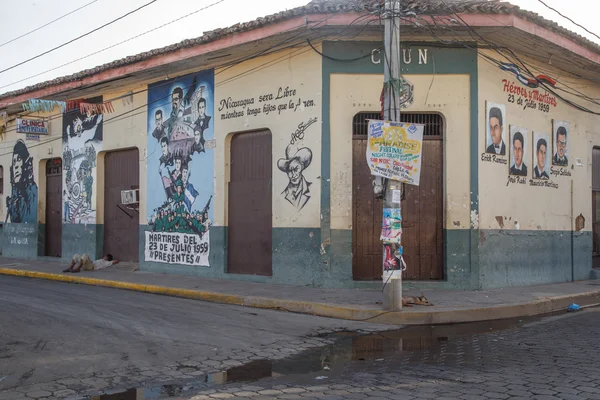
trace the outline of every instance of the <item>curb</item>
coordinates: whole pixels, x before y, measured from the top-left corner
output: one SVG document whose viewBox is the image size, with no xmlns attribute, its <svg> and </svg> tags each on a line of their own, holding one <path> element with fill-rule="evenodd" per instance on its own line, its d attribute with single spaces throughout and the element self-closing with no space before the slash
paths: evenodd
<svg viewBox="0 0 600 400">
<path fill-rule="evenodd" d="M 142 284 L 100 279 L 6 268 L 0 268 L 0 275 L 7 275 L 106 287 L 162 295 L 206 301 L 216 303 L 292 312 L 332 318 L 392 325 L 434 325 L 476 322 L 533 316 L 566 310 L 571 303 L 577 303 L 582 306 L 600 303 L 600 290 L 575 294 L 550 297 L 527 303 L 455 310 L 435 311 L 386 311 L 371 309 L 363 309 L 340 305 L 252 296 L 246 296 Z"/>
</svg>

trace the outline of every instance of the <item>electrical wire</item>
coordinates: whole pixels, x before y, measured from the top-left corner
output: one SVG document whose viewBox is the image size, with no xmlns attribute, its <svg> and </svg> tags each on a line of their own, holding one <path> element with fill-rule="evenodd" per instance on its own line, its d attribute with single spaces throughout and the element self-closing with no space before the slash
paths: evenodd
<svg viewBox="0 0 600 400">
<path fill-rule="evenodd" d="M 555 95 L 559 99 L 577 109 L 581 111 L 595 115 L 600 115 L 600 112 L 593 111 L 574 102 L 565 98 L 557 93 L 544 82 L 539 80 L 529 69 L 527 65 L 516 55 L 512 49 L 508 48 L 503 49 L 508 52 L 513 58 L 513 60 L 499 50 L 498 47 L 490 42 L 478 33 L 469 25 L 463 20 L 457 12 L 453 12 L 454 16 L 468 29 L 472 37 L 477 41 L 473 36 L 474 34 L 491 47 L 498 54 L 509 62 L 514 64 L 516 60 L 530 76 L 534 80 L 547 91 Z M 445 0 L 440 0 L 450 9 L 451 7 L 446 2 Z"/>
<path fill-rule="evenodd" d="M 290 39 L 287 39 L 258 53 L 256 53 L 250 56 L 245 56 L 222 65 L 214 68 L 219 68 L 227 66 L 234 66 L 245 61 L 253 58 L 257 56 L 262 55 L 269 52 L 269 51 L 273 52 L 280 51 L 288 47 L 278 49 L 279 46 Z M 146 88 L 139 91 L 122 95 L 111 99 L 106 101 L 113 101 L 121 99 L 129 96 L 146 92 L 150 89 Z M 61 118 L 63 114 L 59 113 L 47 117 L 50 121 L 54 119 Z M 331 15 L 321 20 L 315 22 L 317 25 L 324 22 L 331 18 Z M 152 86 L 154 88 L 159 87 L 166 84 L 170 84 L 170 82 L 167 82 Z M 297 28 L 291 28 L 281 33 L 286 33 Z M 217 75 L 224 71 L 219 71 L 214 74 Z M 32 111 L 28 114 L 21 114 L 24 115 L 28 115 L 33 113 Z M 7 133 L 13 130 L 6 130 Z M 178 79 L 176 77 L 172 79 Z"/>
<path fill-rule="evenodd" d="M 554 8 L 550 6 L 543 1 L 542 0 L 538 0 L 538 3 L 539 2 L 549 9 L 555 12 L 562 17 L 569 21 L 573 24 L 582 29 L 591 35 L 592 35 L 600 40 L 600 36 L 593 32 L 592 32 L 583 26 L 575 22 L 575 21 L 568 17 L 563 14 Z"/>
<path fill-rule="evenodd" d="M 600 84 L 600 79 L 595 79 L 588 77 L 581 76 L 571 71 L 566 70 L 558 66 L 554 65 L 553 67 L 570 75 L 578 79 L 588 80 L 589 81 L 595 84 Z M 495 21 L 504 28 L 510 28 L 513 26 L 505 24 L 504 23 L 500 21 L 492 15 L 487 15 L 487 17 Z M 539 57 L 539 55 L 532 55 L 531 53 L 528 53 L 522 50 L 520 50 L 520 52 L 526 55 L 528 55 L 535 58 L 537 56 Z"/>
<path fill-rule="evenodd" d="M 0 71 L 0 73 L 3 73 L 25 64 L 31 61 L 41 57 L 74 42 L 78 40 L 102 29 L 150 5 L 158 1 L 159 0 L 152 0 L 147 3 L 117 18 L 101 26 L 96 28 L 73 39 L 51 49 L 41 53 L 35 56 L 4 69 Z"/>
<path fill-rule="evenodd" d="M 60 20 L 86 7 L 92 4 L 97 2 L 99 0 L 94 0 L 90 2 L 55 19 L 41 26 L 21 35 L 5 42 L 1 44 L 0 43 L 0 48 L 15 41 L 31 34 L 42 29 L 47 26 L 51 25 L 51 24 Z"/>
<path fill-rule="evenodd" d="M 103 120 L 103 125 L 121 120 L 125 117 L 129 117 L 148 112 L 143 108 L 170 97 L 170 93 L 156 100 L 142 105 L 114 117 Z M 62 140 L 62 135 L 28 146 L 31 148 L 44 145 L 57 140 Z M 253 58 L 259 57 L 264 54 L 264 50 L 250 57 L 246 57 L 238 62 L 240 64 Z M 347 26 L 341 29 L 338 34 L 340 34 L 351 27 L 354 22 L 364 18 L 363 16 L 357 18 Z M 112 101 L 132 95 L 133 94 L 129 93 L 107 101 Z M 6 146 L 0 147 L 0 149 L 10 149 L 16 141 L 14 141 Z M 273 51 L 281 51 L 298 45 L 298 43 Z M 62 113 L 53 115 L 50 119 L 55 119 L 62 118 Z M 318 22 L 319 23 L 325 22 L 333 16 L 329 16 Z M 4 133 L 14 132 L 17 128 L 12 128 Z M 148 88 L 136 92 L 136 94 L 148 91 Z M 330 36 L 330 33 L 323 33 L 320 37 Z M 279 43 L 271 47 L 273 50 L 281 44 Z M 131 113 L 143 109 L 144 109 L 138 113 L 130 115 Z M 0 154 L 0 156 L 11 154 L 10 152 Z M 287 54 L 283 59 L 285 59 L 278 62 L 283 61 L 289 57 Z M 163 84 L 171 84 L 173 81 L 170 81 Z M 182 88 L 187 90 L 191 85 Z M 310 51 L 310 49 L 306 49 L 303 53 Z M 78 110 L 72 110 L 66 113 L 77 111 Z M 217 75 L 218 71 L 214 74 Z M 220 67 L 215 67 L 216 69 Z"/>
<path fill-rule="evenodd" d="M 112 45 L 84 56 L 60 65 L 17 81 L 5 85 L 0 87 L 2 89 L 20 83 L 56 70 L 93 56 L 143 36 L 150 33 L 196 14 L 199 12 L 217 5 L 226 0 L 219 0 L 197 10 L 178 18 L 166 23 L 144 32 Z"/>
</svg>

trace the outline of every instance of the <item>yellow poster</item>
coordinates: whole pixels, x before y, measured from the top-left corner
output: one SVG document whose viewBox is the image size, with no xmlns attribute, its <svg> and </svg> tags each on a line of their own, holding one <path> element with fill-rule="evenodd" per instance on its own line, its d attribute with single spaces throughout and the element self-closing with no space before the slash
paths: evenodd
<svg viewBox="0 0 600 400">
<path fill-rule="evenodd" d="M 413 185 L 419 185 L 421 166 L 422 145 L 424 125 L 389 121 L 369 120 L 368 133 L 367 160 L 371 174 Z"/>
</svg>

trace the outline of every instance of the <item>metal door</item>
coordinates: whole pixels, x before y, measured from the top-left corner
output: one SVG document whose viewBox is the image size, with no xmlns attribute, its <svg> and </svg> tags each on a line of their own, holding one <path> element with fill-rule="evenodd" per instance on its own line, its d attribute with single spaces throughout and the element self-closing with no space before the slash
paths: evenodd
<svg viewBox="0 0 600 400">
<path fill-rule="evenodd" d="M 401 115 L 402 121 L 425 124 L 425 128 L 422 155 L 422 172 L 419 186 L 405 185 L 406 193 L 402 205 L 403 248 L 407 269 L 403 275 L 404 280 L 425 280 L 442 279 L 444 262 L 443 255 L 443 153 L 442 136 L 443 128 L 441 116 L 436 114 L 411 114 L 405 113 Z M 355 116 L 353 123 L 353 276 L 355 280 L 380 280 L 382 273 L 382 243 L 380 239 L 382 216 L 382 200 L 376 199 L 372 187 L 372 179 L 366 160 L 367 132 L 367 119 L 380 119 L 379 113 L 360 113 Z"/>
<path fill-rule="evenodd" d="M 46 161 L 46 195 L 45 238 L 44 255 L 52 257 L 61 257 L 62 253 L 62 213 L 63 209 L 62 192 L 62 161 L 59 157 Z"/>
<path fill-rule="evenodd" d="M 230 176 L 228 199 L 228 273 L 272 276 L 272 144 L 270 131 L 259 132 L 243 133 L 234 135 L 231 141 Z"/>
<path fill-rule="evenodd" d="M 139 189 L 139 153 L 137 149 L 110 152 L 105 155 L 104 198 L 104 254 L 111 254 L 118 260 L 130 262 L 139 262 L 139 216 L 137 207 L 133 205 L 127 205 L 121 204 L 121 190 Z"/>
</svg>

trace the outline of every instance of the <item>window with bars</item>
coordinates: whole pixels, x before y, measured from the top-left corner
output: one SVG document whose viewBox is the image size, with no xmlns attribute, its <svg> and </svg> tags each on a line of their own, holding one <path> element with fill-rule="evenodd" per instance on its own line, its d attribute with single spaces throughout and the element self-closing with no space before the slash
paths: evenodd
<svg viewBox="0 0 600 400">
<path fill-rule="evenodd" d="M 443 133 L 443 119 L 440 114 L 408 113 L 401 113 L 400 118 L 401 122 L 424 124 L 424 139 L 442 139 Z M 368 134 L 368 120 L 371 119 L 381 120 L 381 116 L 380 112 L 358 112 L 353 119 L 353 136 L 358 137 L 366 137 Z"/>
</svg>

